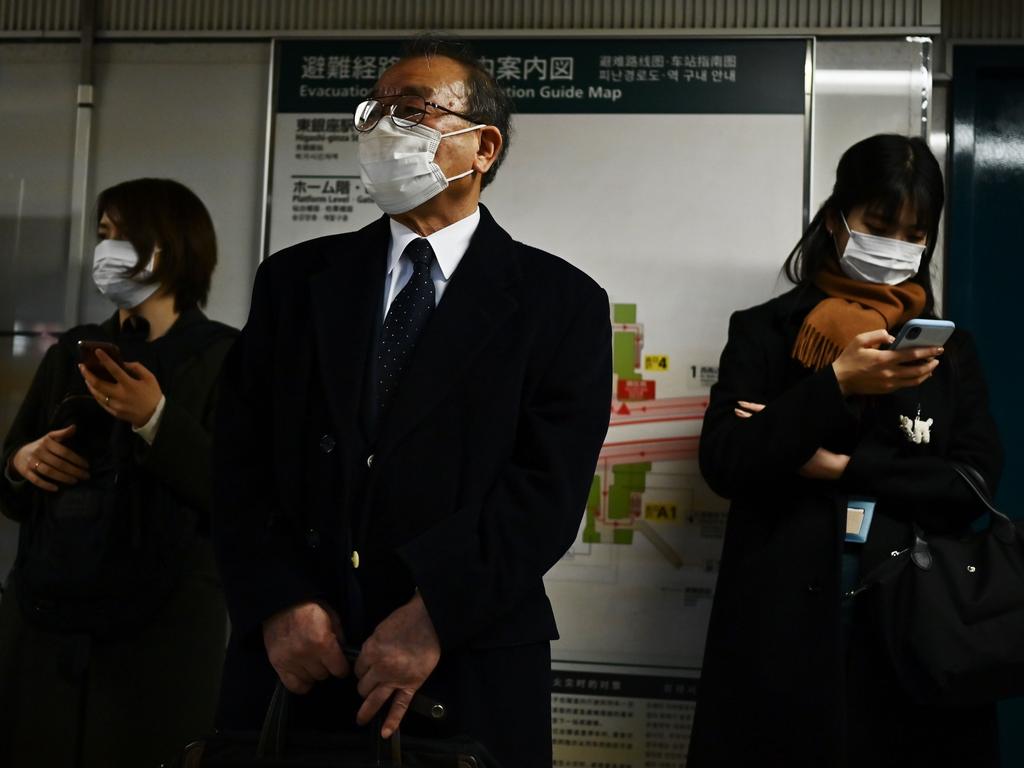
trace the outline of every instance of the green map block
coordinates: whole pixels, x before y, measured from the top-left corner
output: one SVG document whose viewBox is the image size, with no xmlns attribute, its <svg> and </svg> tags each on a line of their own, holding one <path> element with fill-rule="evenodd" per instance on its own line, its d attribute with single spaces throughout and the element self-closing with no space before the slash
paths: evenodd
<svg viewBox="0 0 1024 768">
<path fill-rule="evenodd" d="M 601 535 L 596 528 L 596 518 L 600 509 L 601 491 L 601 484 L 599 476 L 594 476 L 588 497 L 585 519 L 585 523 L 582 535 L 582 541 L 585 543 L 601 543 Z"/>
<path fill-rule="evenodd" d="M 614 480 L 609 490 L 608 519 L 628 519 L 631 515 L 631 499 L 633 493 L 642 493 L 646 487 L 646 474 L 652 469 L 652 463 L 621 464 L 612 468 Z"/>
<path fill-rule="evenodd" d="M 641 491 L 645 490 L 646 486 L 646 474 L 652 470 L 652 463 L 648 462 L 643 463 L 621 464 L 613 467 L 612 470 L 614 479 L 612 485 L 628 485 L 632 490 Z"/>
<path fill-rule="evenodd" d="M 593 478 L 591 486 L 588 494 L 587 507 L 588 511 L 595 512 L 595 513 L 600 509 L 601 487 L 600 477 L 596 475 Z"/>
<path fill-rule="evenodd" d="M 637 304 L 614 303 L 613 306 L 613 313 L 612 322 L 622 324 L 632 324 L 636 323 L 637 311 Z"/>
<path fill-rule="evenodd" d="M 633 542 L 633 531 L 625 529 L 617 529 L 614 531 L 613 540 L 614 544 L 618 544 L 631 545 Z"/>
<path fill-rule="evenodd" d="M 613 520 L 618 519 L 629 519 L 631 512 L 631 499 L 632 489 L 626 486 L 618 485 L 613 485 L 609 491 L 608 517 Z"/>
<path fill-rule="evenodd" d="M 620 379 L 629 380 L 638 380 L 643 377 L 635 368 L 635 333 L 629 332 L 616 331 L 613 335 L 613 369 Z"/>
</svg>

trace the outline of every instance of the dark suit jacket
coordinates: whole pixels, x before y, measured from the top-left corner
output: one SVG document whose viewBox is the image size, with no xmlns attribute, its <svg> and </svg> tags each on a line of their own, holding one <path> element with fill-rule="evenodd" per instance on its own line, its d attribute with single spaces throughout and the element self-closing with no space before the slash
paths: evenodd
<svg viewBox="0 0 1024 768">
<path fill-rule="evenodd" d="M 802 767 L 902 765 L 922 761 L 937 765 L 990 765 L 995 747 L 993 710 L 930 711 L 912 704 L 896 684 L 860 615 L 856 615 L 848 657 L 842 646 L 840 628 L 840 565 L 848 497 L 866 495 L 878 499 L 872 527 L 861 554 L 861 573 L 908 544 L 912 520 L 931 532 L 962 532 L 983 509 L 949 463 L 952 458 L 977 468 L 994 488 L 1003 460 L 995 425 L 988 410 L 984 377 L 968 334 L 956 332 L 933 376 L 922 385 L 874 398 L 843 399 L 831 367 L 812 373 L 791 358 L 791 349 L 804 317 L 825 296 L 817 288 L 797 289 L 762 305 L 734 314 L 703 427 L 700 450 L 701 470 L 712 488 L 731 502 L 702 675 L 688 764 L 693 768 L 755 764 Z M 811 481 L 796 474 L 820 446 L 852 457 L 842 478 L 837 482 Z M 913 444 L 899 431 L 899 415 L 915 416 L 919 404 L 922 418 L 934 418 L 929 444 Z M 765 411 L 743 421 L 732 413 L 738 400 L 765 403 Z M 846 723 L 856 732 L 847 738 Z"/>
<path fill-rule="evenodd" d="M 452 712 L 478 711 L 464 725 L 487 731 L 488 700 L 471 701 L 458 681 L 460 661 L 485 651 L 544 644 L 558 635 L 541 577 L 574 541 L 608 422 L 611 378 L 608 295 L 587 276 L 560 259 L 512 240 L 482 206 L 479 228 L 417 345 L 384 422 L 375 424 L 367 417 L 374 394 L 368 372 L 380 323 L 389 228 L 386 216 L 361 230 L 302 243 L 273 256 L 258 270 L 249 320 L 226 365 L 216 449 L 217 502 L 213 528 L 234 631 L 228 663 L 238 665 L 239 680 L 262 665 L 260 688 L 238 682 L 230 669 L 223 693 L 227 712 L 247 697 L 264 705 L 269 694 L 260 622 L 284 607 L 321 598 L 340 610 L 348 643 L 358 645 L 381 620 L 420 590 L 442 644 L 442 663 L 424 691 L 443 691 Z M 540 660 L 502 670 L 501 652 L 494 655 L 495 698 L 541 691 L 529 706 L 546 708 L 550 669 Z"/>
</svg>

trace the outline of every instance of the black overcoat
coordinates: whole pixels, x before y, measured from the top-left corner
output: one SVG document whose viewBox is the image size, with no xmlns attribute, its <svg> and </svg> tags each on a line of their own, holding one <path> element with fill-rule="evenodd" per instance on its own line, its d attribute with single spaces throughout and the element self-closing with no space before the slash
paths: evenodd
<svg viewBox="0 0 1024 768">
<path fill-rule="evenodd" d="M 922 385 L 880 397 L 843 399 L 831 367 L 811 373 L 790 357 L 801 321 L 825 294 L 808 286 L 733 315 L 703 430 L 700 451 L 701 470 L 712 488 L 731 502 L 706 651 L 688 767 L 751 765 L 783 766 L 991 765 L 996 748 L 993 707 L 945 712 L 916 706 L 906 699 L 881 659 L 867 622 L 856 607 L 847 651 L 840 624 L 840 569 L 847 499 L 863 495 L 877 499 L 874 523 L 860 557 L 861 574 L 907 543 L 912 520 L 931 532 L 962 532 L 982 510 L 950 465 L 954 459 L 974 466 L 994 488 L 1001 469 L 1002 456 L 995 425 L 989 413 L 983 375 L 969 335 L 958 331 L 947 345 L 935 374 Z M 819 447 L 852 456 L 843 477 L 836 482 L 804 480 L 796 473 Z M 899 415 L 914 418 L 919 408 L 922 419 L 933 418 L 930 443 L 914 445 L 899 429 Z M 740 399 L 767 404 L 764 412 L 740 420 L 732 411 Z"/>
<path fill-rule="evenodd" d="M 222 723 L 235 727 L 258 727 L 275 679 L 262 644 L 261 622 L 284 607 L 315 599 L 332 604 L 340 613 L 347 643 L 358 646 L 380 621 L 420 591 L 441 641 L 442 661 L 422 690 L 449 708 L 447 729 L 467 731 L 516 768 L 550 764 L 550 641 L 558 635 L 541 577 L 565 552 L 576 536 L 609 418 L 611 376 L 609 307 L 606 292 L 583 273 L 554 256 L 514 241 L 482 206 L 479 227 L 420 339 L 384 421 L 373 421 L 372 361 L 381 322 L 389 228 L 386 216 L 356 232 L 307 241 L 274 255 L 259 268 L 248 323 L 227 362 L 215 452 L 218 485 L 214 537 L 233 624 L 222 698 Z M 295 726 L 316 725 L 326 712 L 333 727 L 346 728 L 355 720 L 344 682 L 327 681 L 296 703 Z M 416 717 L 409 715 L 402 728 L 415 733 Z"/>
<path fill-rule="evenodd" d="M 132 768 L 157 765 L 176 756 L 186 743 L 212 730 L 227 633 L 227 616 L 209 539 L 213 413 L 220 367 L 238 331 L 206 318 L 197 307 L 185 310 L 163 339 L 150 343 L 155 347 L 176 346 L 171 371 L 149 365 L 159 377 L 167 402 L 153 445 L 133 436 L 135 458 L 142 470 L 162 485 L 183 517 L 195 520 L 195 529 L 183 554 L 183 569 L 176 587 L 143 624 L 102 639 L 45 631 L 24 618 L 32 609 L 18 594 L 18 572 L 26 556 L 24 526 L 15 565 L 6 583 L 0 609 L 0 764 L 12 768 L 33 767 Z M 85 393 L 73 341 L 80 337 L 119 341 L 117 313 L 103 325 L 73 328 L 46 352 L 3 444 L 3 466 L 17 450 L 51 430 L 51 418 L 64 396 Z M 16 487 L 0 476 L 0 512 L 21 523 L 40 510 L 45 492 L 25 483 Z M 144 500 L 138 513 L 145 518 L 169 509 Z M 164 353 L 151 350 L 158 362 L 168 362 Z"/>
</svg>

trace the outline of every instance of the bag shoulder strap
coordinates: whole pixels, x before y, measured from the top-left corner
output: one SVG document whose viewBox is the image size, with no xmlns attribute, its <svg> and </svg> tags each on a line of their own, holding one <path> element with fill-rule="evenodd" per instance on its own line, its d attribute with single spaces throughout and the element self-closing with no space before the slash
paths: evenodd
<svg viewBox="0 0 1024 768">
<path fill-rule="evenodd" d="M 962 462 L 952 462 L 953 468 L 974 493 L 991 515 L 991 528 L 995 536 L 1005 543 L 1010 543 L 1015 539 L 1016 529 L 1014 523 L 1009 517 L 994 506 L 987 484 L 982 475 L 974 467 Z"/>
</svg>

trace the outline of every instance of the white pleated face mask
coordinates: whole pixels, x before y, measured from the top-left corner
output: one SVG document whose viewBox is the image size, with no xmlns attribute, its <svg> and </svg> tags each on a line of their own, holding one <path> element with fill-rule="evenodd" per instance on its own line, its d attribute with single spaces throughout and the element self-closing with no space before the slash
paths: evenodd
<svg viewBox="0 0 1024 768">
<path fill-rule="evenodd" d="M 871 283 L 893 285 L 904 282 L 917 274 L 926 246 L 891 238 L 852 231 L 841 211 L 841 217 L 848 234 L 847 243 L 839 259 L 840 267 L 845 274 L 851 278 Z"/>
<path fill-rule="evenodd" d="M 438 146 L 443 138 L 481 129 L 486 126 L 481 124 L 444 134 L 423 124 L 400 128 L 394 124 L 390 117 L 385 117 L 369 132 L 359 134 L 358 147 L 362 181 L 365 189 L 384 212 L 390 214 L 400 214 L 413 209 L 442 192 L 450 182 L 471 175 L 473 169 L 448 178 L 434 160 Z"/>
<path fill-rule="evenodd" d="M 130 309 L 138 306 L 153 295 L 159 288 L 159 283 L 140 283 L 152 274 L 153 259 L 152 256 L 146 268 L 133 278 L 124 274 L 138 263 L 138 255 L 131 243 L 125 240 L 105 239 L 95 247 L 92 275 L 95 285 L 103 295 L 121 309 Z"/>
</svg>

